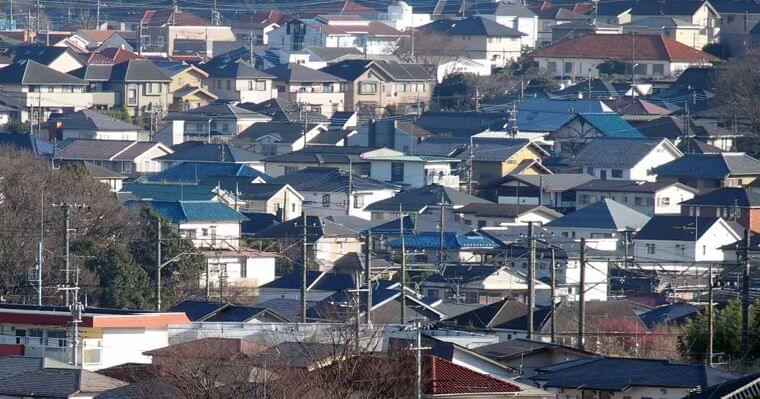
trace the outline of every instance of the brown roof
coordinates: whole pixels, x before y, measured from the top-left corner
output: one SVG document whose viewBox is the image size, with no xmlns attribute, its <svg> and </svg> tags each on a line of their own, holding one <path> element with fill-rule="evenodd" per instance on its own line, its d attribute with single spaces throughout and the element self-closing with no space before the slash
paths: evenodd
<svg viewBox="0 0 760 399">
<path fill-rule="evenodd" d="M 168 25 L 177 26 L 206 26 L 210 25 L 208 21 L 191 13 L 184 11 L 175 11 L 172 9 L 161 9 L 159 10 L 147 10 L 143 16 L 142 23 L 148 26 L 164 26 Z"/>
<path fill-rule="evenodd" d="M 333 25 L 318 23 L 313 23 L 314 28 L 321 28 L 324 33 L 331 34 L 344 34 L 367 33 L 376 36 L 402 36 L 401 32 L 390 26 L 380 22 L 374 21 L 370 21 L 369 24 L 343 25 Z"/>
<path fill-rule="evenodd" d="M 79 30 L 76 34 L 88 40 L 95 42 L 99 44 L 103 42 L 113 35 L 117 31 L 113 30 Z"/>
<path fill-rule="evenodd" d="M 434 356 L 430 356 L 428 360 L 430 379 L 428 383 L 427 393 L 434 395 L 457 394 L 496 393 L 509 393 L 520 392 L 522 388 L 510 383 L 450 362 L 441 358 Z"/>
<path fill-rule="evenodd" d="M 120 48 L 108 48 L 101 50 L 98 54 L 108 58 L 115 63 L 120 63 L 132 59 L 142 59 L 143 57 L 133 52 Z"/>
<path fill-rule="evenodd" d="M 184 342 L 145 352 L 144 354 L 152 356 L 172 356 L 174 355 L 192 357 L 214 357 L 229 358 L 241 355 L 248 356 L 263 351 L 267 347 L 257 343 L 237 338 L 214 338 L 210 337 L 191 341 Z"/>
<path fill-rule="evenodd" d="M 634 36 L 625 34 L 588 34 L 583 36 L 569 39 L 535 51 L 530 54 L 534 57 L 574 58 L 609 59 L 621 59 L 626 60 L 631 58 L 633 43 L 635 46 L 635 60 L 655 60 L 675 62 L 691 62 L 716 61 L 717 58 L 707 53 L 692 48 L 662 35 L 639 34 Z"/>
</svg>

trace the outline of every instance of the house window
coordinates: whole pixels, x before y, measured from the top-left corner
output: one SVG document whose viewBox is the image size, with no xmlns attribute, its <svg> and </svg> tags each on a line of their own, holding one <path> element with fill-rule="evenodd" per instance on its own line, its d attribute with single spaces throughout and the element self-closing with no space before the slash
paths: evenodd
<svg viewBox="0 0 760 399">
<path fill-rule="evenodd" d="M 465 219 L 464 222 L 464 224 L 470 226 L 468 225 L 472 225 L 472 220 L 468 219 Z"/>
<path fill-rule="evenodd" d="M 290 175 L 294 174 L 298 172 L 298 168 L 293 166 L 286 166 L 284 169 L 284 174 L 286 175 Z"/>
<path fill-rule="evenodd" d="M 231 80 L 226 80 L 226 90 L 231 90 Z"/>
<path fill-rule="evenodd" d="M 590 167 L 590 166 L 586 168 L 586 172 L 587 174 L 591 175 L 595 174 L 592 172 L 594 171 L 593 167 Z"/>
<path fill-rule="evenodd" d="M 377 83 L 373 82 L 362 82 L 360 83 L 359 92 L 361 94 L 375 94 L 377 91 Z"/>
<path fill-rule="evenodd" d="M 254 81 L 248 81 L 248 90 L 251 91 L 254 89 L 253 84 L 254 86 Z"/>
<path fill-rule="evenodd" d="M 397 86 L 397 91 L 400 92 L 406 92 L 406 84 L 404 83 L 398 83 Z"/>
<path fill-rule="evenodd" d="M 611 174 L 612 177 L 615 178 L 622 178 L 623 176 L 623 171 L 619 169 L 612 169 Z"/>
<path fill-rule="evenodd" d="M 245 262 L 243 261 L 240 266 L 240 278 L 247 278 L 247 266 Z"/>
<path fill-rule="evenodd" d="M 350 84 L 346 82 L 343 82 L 339 84 L 339 88 L 340 92 L 348 92 L 350 88 Z"/>
<path fill-rule="evenodd" d="M 439 290 L 437 289 L 428 289 L 427 292 L 427 296 L 431 298 L 439 298 Z"/>
<path fill-rule="evenodd" d="M 135 84 L 129 84 L 127 90 L 127 101 L 128 105 L 136 105 L 137 101 L 137 85 Z"/>
<path fill-rule="evenodd" d="M 553 61 L 547 63 L 547 70 L 552 73 L 556 73 L 557 71 L 557 63 Z"/>
<path fill-rule="evenodd" d="M 644 200 L 642 197 L 636 196 L 634 199 L 634 205 L 637 206 L 642 206 L 644 202 Z"/>
<path fill-rule="evenodd" d="M 266 80 L 257 80 L 255 81 L 256 85 L 256 91 L 265 91 L 266 89 Z"/>
<path fill-rule="evenodd" d="M 404 180 L 404 164 L 400 162 L 395 162 L 391 163 L 391 181 L 394 182 L 403 182 Z"/>
<path fill-rule="evenodd" d="M 322 206 L 325 207 L 330 207 L 331 202 L 331 198 L 330 194 L 326 194 L 322 195 Z"/>
<path fill-rule="evenodd" d="M 661 197 L 660 200 L 660 205 L 663 206 L 668 206 L 670 205 L 670 201 L 669 197 Z"/>
<path fill-rule="evenodd" d="M 572 74 L 573 72 L 573 65 L 575 65 L 571 62 L 565 62 L 564 65 L 564 73 L 567 74 Z"/>
<path fill-rule="evenodd" d="M 646 244 L 646 253 L 650 255 L 652 255 L 656 253 L 656 251 L 655 244 L 651 243 L 650 244 Z"/>
<path fill-rule="evenodd" d="M 652 67 L 652 74 L 655 75 L 664 75 L 664 65 L 662 64 L 653 64 Z"/>
<path fill-rule="evenodd" d="M 364 206 L 364 196 L 362 195 L 354 195 L 353 198 L 353 207 L 357 209 L 362 209 Z"/>
<path fill-rule="evenodd" d="M 478 229 L 483 228 L 487 226 L 487 221 L 485 220 L 478 220 L 477 225 Z"/>
</svg>

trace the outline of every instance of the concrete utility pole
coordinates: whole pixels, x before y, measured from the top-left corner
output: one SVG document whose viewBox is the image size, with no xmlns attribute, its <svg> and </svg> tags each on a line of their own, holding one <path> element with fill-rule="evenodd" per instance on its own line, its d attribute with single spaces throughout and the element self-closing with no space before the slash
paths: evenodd
<svg viewBox="0 0 760 399">
<path fill-rule="evenodd" d="M 714 333 L 714 317 L 713 300 L 714 302 L 713 293 L 713 266 L 710 262 L 708 272 L 709 276 L 708 297 L 707 315 L 708 319 L 708 341 L 706 359 L 705 359 L 708 366 L 713 366 L 713 353 L 714 349 L 713 345 Z"/>
<path fill-rule="evenodd" d="M 533 222 L 528 222 L 528 272 L 527 276 L 528 290 L 528 313 L 526 330 L 528 339 L 533 339 L 535 305 L 535 272 L 536 268 L 535 261 L 536 263 L 535 248 L 535 234 Z"/>
<path fill-rule="evenodd" d="M 365 282 L 367 285 L 367 295 L 366 318 L 366 323 L 369 327 L 371 324 L 372 295 L 372 288 L 371 267 L 372 257 L 371 253 L 372 249 L 372 233 L 371 229 L 368 229 L 366 237 L 365 264 Z"/>
<path fill-rule="evenodd" d="M 161 257 L 162 255 L 161 250 L 162 250 L 161 246 L 162 234 L 161 230 L 162 228 L 161 217 L 157 215 L 156 222 L 156 262 L 155 289 L 156 301 L 155 308 L 157 312 L 161 312 L 161 270 L 162 266 Z"/>
<path fill-rule="evenodd" d="M 352 198 L 353 190 L 353 181 L 352 177 L 353 173 L 352 167 L 352 163 L 349 159 L 348 180 L 347 192 L 346 211 L 346 215 L 350 215 Z"/>
<path fill-rule="evenodd" d="M 550 277 L 551 290 L 550 293 L 551 300 L 550 305 L 550 337 L 552 343 L 556 343 L 556 311 L 555 307 L 556 293 L 556 274 L 555 251 L 555 247 L 550 247 L 551 254 Z"/>
<path fill-rule="evenodd" d="M 302 257 L 300 301 L 300 319 L 302 323 L 307 323 L 306 312 L 306 308 L 307 302 L 306 298 L 307 290 L 307 249 L 308 245 L 307 240 L 307 218 L 304 210 L 302 213 L 302 222 L 303 226 L 302 241 Z"/>
<path fill-rule="evenodd" d="M 70 226 L 70 214 L 71 208 L 80 209 L 84 209 L 88 206 L 84 204 L 59 203 L 52 206 L 59 207 L 62 209 L 64 221 L 64 260 L 65 264 L 64 269 L 64 284 L 65 288 L 69 288 L 70 284 L 71 263 L 70 262 L 70 234 L 72 230 Z M 71 306 L 71 295 L 68 290 L 65 290 L 65 303 L 67 307 Z"/>
<path fill-rule="evenodd" d="M 432 349 L 431 347 L 422 347 L 421 332 L 421 324 L 418 320 L 416 323 L 415 321 L 416 337 L 416 347 L 409 348 L 415 352 L 416 368 L 415 395 L 415 399 L 422 399 L 422 351 Z"/>
<path fill-rule="evenodd" d="M 473 173 L 474 151 L 473 139 L 470 135 L 469 142 L 469 154 L 467 163 L 468 183 L 468 194 L 472 194 L 472 185 Z"/>
<path fill-rule="evenodd" d="M 585 279 L 586 253 L 586 245 L 585 238 L 581 238 L 580 243 L 580 258 L 579 271 L 580 271 L 579 284 L 578 319 L 578 348 L 584 351 L 585 345 Z"/>
<path fill-rule="evenodd" d="M 101 0 L 98 0 L 97 2 L 96 15 L 96 25 L 95 29 L 98 30 L 100 29 L 100 16 L 101 4 Z"/>
<path fill-rule="evenodd" d="M 749 252 L 751 236 L 748 229 L 744 229 L 744 246 L 742 249 L 742 326 L 742 353 L 745 354 L 749 352 L 749 311 L 750 303 L 749 290 L 750 268 L 750 256 Z"/>
<path fill-rule="evenodd" d="M 406 322 L 406 256 L 405 243 L 404 220 L 404 214 L 402 211 L 402 204 L 399 204 L 400 235 L 401 241 L 401 278 L 400 276 L 401 284 L 401 296 L 400 321 L 402 329 Z"/>
<path fill-rule="evenodd" d="M 439 204 L 440 208 L 439 225 L 439 237 L 438 260 L 438 267 L 440 272 L 444 271 L 443 270 L 444 260 L 444 228 L 445 218 L 444 209 L 445 205 L 444 192 L 443 187 L 441 187 L 441 193 L 440 197 L 441 199 Z"/>
</svg>

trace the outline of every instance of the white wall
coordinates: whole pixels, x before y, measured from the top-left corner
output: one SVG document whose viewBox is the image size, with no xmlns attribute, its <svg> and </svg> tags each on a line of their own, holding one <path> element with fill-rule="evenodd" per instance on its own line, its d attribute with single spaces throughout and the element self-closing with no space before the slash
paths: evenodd
<svg viewBox="0 0 760 399">
<path fill-rule="evenodd" d="M 426 185 L 426 173 L 422 162 L 403 162 L 404 166 L 404 174 L 403 183 L 410 185 L 412 187 L 422 187 Z M 382 181 L 391 182 L 391 167 L 392 161 L 374 160 L 370 160 L 371 167 L 370 172 L 371 178 Z"/>
<path fill-rule="evenodd" d="M 695 194 L 692 192 L 675 185 L 671 185 L 656 192 L 655 207 L 655 214 L 681 214 L 681 208 L 680 203 L 694 198 Z"/>
<path fill-rule="evenodd" d="M 138 363 L 151 363 L 151 357 L 143 355 L 143 352 L 168 346 L 168 333 L 166 329 L 141 329 L 137 328 L 129 329 L 122 329 L 104 328 L 102 331 L 102 364 L 84 368 L 91 370 L 96 370 L 110 367 L 129 362 Z"/>
<path fill-rule="evenodd" d="M 189 230 L 195 231 L 195 237 L 192 241 L 196 248 L 206 247 L 225 248 L 229 248 L 230 244 L 234 248 L 239 248 L 240 228 L 240 223 L 236 221 L 232 222 L 224 221 L 226 222 L 207 222 L 181 223 L 179 227 L 181 235 Z M 215 235 L 211 233 L 215 231 Z"/>
<path fill-rule="evenodd" d="M 630 171 L 630 179 L 644 181 L 656 182 L 656 175 L 650 173 L 652 169 L 676 159 L 682 155 L 677 153 L 675 153 L 663 140 L 655 149 L 649 153 L 634 166 Z"/>
</svg>

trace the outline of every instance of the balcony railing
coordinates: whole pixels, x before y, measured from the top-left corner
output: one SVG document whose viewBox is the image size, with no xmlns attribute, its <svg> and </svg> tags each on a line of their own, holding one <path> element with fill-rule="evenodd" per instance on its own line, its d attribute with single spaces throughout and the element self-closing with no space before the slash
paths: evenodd
<svg viewBox="0 0 760 399">
<path fill-rule="evenodd" d="M 436 175 L 427 175 L 427 183 L 428 185 L 432 184 L 436 184 L 450 188 L 454 188 L 458 189 L 460 183 L 459 176 L 455 175 L 442 175 L 444 176 Z"/>
</svg>

